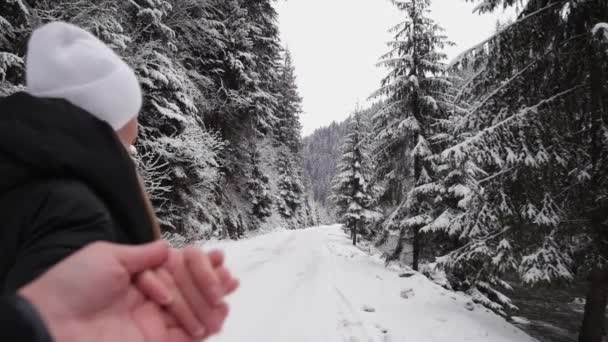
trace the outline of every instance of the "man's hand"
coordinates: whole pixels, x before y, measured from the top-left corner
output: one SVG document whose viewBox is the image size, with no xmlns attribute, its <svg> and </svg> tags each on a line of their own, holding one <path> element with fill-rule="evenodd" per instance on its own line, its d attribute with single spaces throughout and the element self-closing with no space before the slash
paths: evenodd
<svg viewBox="0 0 608 342">
<path fill-rule="evenodd" d="M 18 292 L 37 308 L 56 342 L 88 341 L 109 342 L 119 341 L 140 342 L 192 342 L 197 340 L 180 326 L 168 324 L 167 314 L 158 304 L 143 294 L 134 283 L 133 279 L 144 271 L 157 269 L 169 261 L 169 250 L 165 242 L 157 242 L 149 245 L 134 247 L 126 247 L 103 243 L 96 243 L 76 253 L 53 268 L 37 280 Z M 205 328 L 198 329 L 198 337 L 205 335 Z M 175 298 L 165 298 L 165 304 L 170 304 Z"/>
</svg>

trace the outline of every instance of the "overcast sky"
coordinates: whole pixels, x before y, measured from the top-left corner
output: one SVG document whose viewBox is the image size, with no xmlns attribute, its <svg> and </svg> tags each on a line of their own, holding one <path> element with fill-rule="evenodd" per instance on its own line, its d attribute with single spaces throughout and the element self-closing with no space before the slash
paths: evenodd
<svg viewBox="0 0 608 342">
<path fill-rule="evenodd" d="M 311 134 L 315 129 L 329 124 L 333 121 L 342 121 L 355 110 L 358 100 L 363 106 L 372 92 L 378 88 L 385 71 L 376 66 L 380 56 L 388 50 L 386 43 L 392 38 L 387 30 L 403 19 L 403 15 L 387 0 L 277 0 L 277 7 L 282 40 L 292 52 L 297 74 L 300 92 L 304 100 L 304 113 L 301 118 L 304 136 Z M 474 45 L 489 36 L 494 30 L 499 15 L 504 18 L 504 14 L 480 16 L 471 12 L 475 5 L 463 0 L 433 0 L 432 17 L 445 28 L 448 36 L 457 46 L 450 48 L 447 52 L 450 58 L 457 56 L 459 52 Z"/>
</svg>

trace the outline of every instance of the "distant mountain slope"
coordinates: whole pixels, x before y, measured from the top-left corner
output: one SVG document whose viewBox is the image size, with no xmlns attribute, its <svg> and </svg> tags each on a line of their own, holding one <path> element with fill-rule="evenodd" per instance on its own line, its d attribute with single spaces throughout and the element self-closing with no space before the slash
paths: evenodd
<svg viewBox="0 0 608 342">
<path fill-rule="evenodd" d="M 303 158 L 304 170 L 311 182 L 315 201 L 326 207 L 329 205 L 328 200 L 331 190 L 331 182 L 335 172 L 337 161 L 339 157 L 339 148 L 346 131 L 348 118 L 347 121 L 339 123 L 334 122 L 329 126 L 315 130 L 313 134 L 304 138 Z"/>
<path fill-rule="evenodd" d="M 303 139 L 303 161 L 304 171 L 306 175 L 310 180 L 315 201 L 326 208 L 330 208 L 332 206 L 329 200 L 331 193 L 331 188 L 332 180 L 336 173 L 336 167 L 340 154 L 340 147 L 347 132 L 348 124 L 352 118 L 350 117 L 341 123 L 334 122 L 328 126 L 317 129 L 310 135 Z M 380 109 L 381 104 L 374 104 L 371 108 L 364 110 L 365 116 L 370 120 L 375 113 Z"/>
</svg>

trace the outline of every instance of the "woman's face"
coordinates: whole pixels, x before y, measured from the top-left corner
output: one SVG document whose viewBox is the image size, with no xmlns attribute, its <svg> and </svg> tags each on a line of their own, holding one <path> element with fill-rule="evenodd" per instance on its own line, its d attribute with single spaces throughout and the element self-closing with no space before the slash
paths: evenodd
<svg viewBox="0 0 608 342">
<path fill-rule="evenodd" d="M 137 118 L 134 118 L 128 122 L 124 127 L 117 131 L 117 135 L 125 147 L 129 148 L 130 146 L 134 145 L 137 138 L 138 132 L 138 123 Z"/>
</svg>

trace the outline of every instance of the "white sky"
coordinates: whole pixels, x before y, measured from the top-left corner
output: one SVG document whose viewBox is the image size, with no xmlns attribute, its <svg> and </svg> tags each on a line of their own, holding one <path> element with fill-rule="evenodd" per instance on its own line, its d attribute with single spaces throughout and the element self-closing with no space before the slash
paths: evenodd
<svg viewBox="0 0 608 342">
<path fill-rule="evenodd" d="M 304 99 L 304 113 L 301 118 L 304 136 L 311 134 L 315 129 L 329 124 L 333 121 L 342 121 L 355 109 L 358 101 L 364 106 L 369 95 L 378 88 L 385 71 L 376 66 L 380 56 L 389 50 L 385 44 L 392 39 L 388 29 L 402 20 L 403 16 L 389 0 L 278 0 L 275 5 L 279 13 L 279 25 L 283 42 L 292 52 L 297 74 L 300 93 Z M 486 38 L 494 32 L 497 18 L 505 14 L 483 15 L 472 14 L 474 4 L 460 0 L 433 0 L 432 16 L 445 30 L 450 40 L 458 45 L 446 51 L 450 59 L 457 56 L 460 51 L 472 46 Z"/>
</svg>

